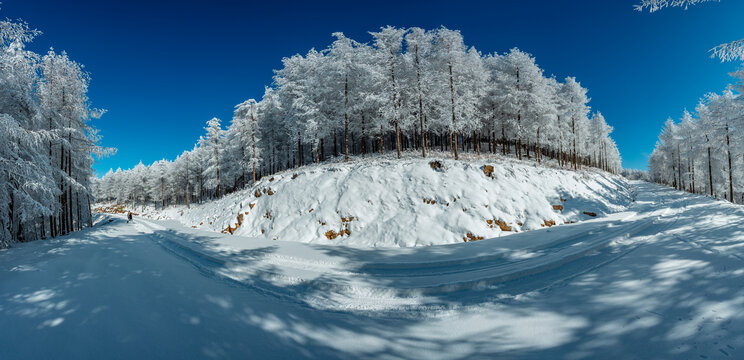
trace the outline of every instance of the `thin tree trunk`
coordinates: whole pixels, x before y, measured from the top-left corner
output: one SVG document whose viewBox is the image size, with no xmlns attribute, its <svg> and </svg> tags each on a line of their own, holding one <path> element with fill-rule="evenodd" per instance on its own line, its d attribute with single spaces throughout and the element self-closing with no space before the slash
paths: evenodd
<svg viewBox="0 0 744 360">
<path fill-rule="evenodd" d="M 505 133 L 505 125 L 503 121 L 502 122 L 502 127 L 501 125 L 502 135 L 502 154 L 505 156 L 507 153 L 507 143 Z"/>
<path fill-rule="evenodd" d="M 452 147 L 454 151 L 454 157 L 456 161 L 458 159 L 457 140 L 457 136 L 456 119 L 455 110 L 454 87 L 454 83 L 452 65 L 453 64 L 449 63 L 449 71 L 450 79 L 449 79 L 451 94 L 451 102 L 452 124 L 452 132 L 451 136 L 453 140 L 451 141 L 453 142 Z"/>
<path fill-rule="evenodd" d="M 366 143 L 365 124 L 365 120 L 364 113 L 362 113 L 361 118 L 362 123 L 361 124 L 361 151 L 362 157 L 364 157 L 366 153 L 367 149 L 366 148 Z"/>
<path fill-rule="evenodd" d="M 379 145 L 379 147 L 380 153 L 384 155 L 384 136 L 382 122 L 380 125 Z"/>
<path fill-rule="evenodd" d="M 707 148 L 708 160 L 708 164 L 709 184 L 709 189 L 710 196 L 713 196 L 713 179 L 712 174 L 711 153 L 711 149 L 709 145 Z M 707 135 L 706 136 L 706 141 L 709 141 Z"/>
<path fill-rule="evenodd" d="M 678 166 L 678 172 L 679 186 L 679 190 L 684 190 L 684 185 L 682 181 L 681 172 L 682 167 L 681 160 L 680 144 L 679 143 L 677 144 L 678 150 L 678 160 L 677 158 Z"/>
<path fill-rule="evenodd" d="M 729 196 L 730 202 L 734 203 L 733 198 L 733 181 L 732 162 L 730 145 L 729 136 L 729 126 L 730 125 L 726 124 L 726 138 L 728 158 L 729 186 Z"/>
<path fill-rule="evenodd" d="M 191 198 L 190 189 L 190 170 L 189 161 L 187 161 L 186 178 L 186 186 L 185 197 L 187 206 L 190 210 L 190 202 Z"/>
<path fill-rule="evenodd" d="M 695 165 L 694 160 L 691 160 L 691 177 L 692 189 L 692 193 L 696 193 L 695 180 Z"/>
<path fill-rule="evenodd" d="M 576 170 L 577 168 L 577 162 L 576 164 L 577 159 L 576 142 L 575 124 L 575 120 L 572 116 L 571 122 L 572 120 L 572 125 L 573 147 L 572 161 L 574 169 Z"/>
<path fill-rule="evenodd" d="M 298 144 L 297 161 L 297 165 L 298 167 L 302 166 L 302 152 L 301 139 L 301 135 L 299 131 L 298 132 Z"/>
<path fill-rule="evenodd" d="M 345 161 L 348 162 L 349 160 L 349 127 L 348 104 L 348 75 L 346 75 L 345 84 Z"/>
<path fill-rule="evenodd" d="M 399 121 L 397 111 L 397 93 L 395 79 L 394 54 L 391 53 L 391 76 L 393 92 L 393 113 L 395 128 L 396 146 L 398 159 L 402 158 L 401 157 L 401 136 L 400 132 Z"/>
<path fill-rule="evenodd" d="M 67 202 L 68 206 L 68 226 L 67 224 L 68 231 L 72 232 L 74 228 L 73 227 L 73 219 L 72 196 L 72 186 L 70 185 L 66 188 L 68 188 L 68 198 Z M 67 169 L 68 176 L 71 180 L 71 145 L 69 150 L 68 148 Z M 69 144 L 72 144 L 71 133 L 70 131 L 69 136 Z"/>
<path fill-rule="evenodd" d="M 538 164 L 539 163 L 541 163 L 541 152 L 542 152 L 540 144 L 540 132 L 541 128 L 539 126 L 537 130 L 537 135 L 536 150 L 535 150 Z"/>
</svg>

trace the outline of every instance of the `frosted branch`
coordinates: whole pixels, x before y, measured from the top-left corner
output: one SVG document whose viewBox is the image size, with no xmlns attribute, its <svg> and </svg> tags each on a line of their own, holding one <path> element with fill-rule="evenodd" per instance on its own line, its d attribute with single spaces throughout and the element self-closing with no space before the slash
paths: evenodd
<svg viewBox="0 0 744 360">
<path fill-rule="evenodd" d="M 722 44 L 711 49 L 711 57 L 721 59 L 722 62 L 729 61 L 740 60 L 744 60 L 744 39 L 734 41 L 726 44 Z"/>
<path fill-rule="evenodd" d="M 652 13 L 663 9 L 667 7 L 684 7 L 685 11 L 689 6 L 697 5 L 696 4 L 714 1 L 718 2 L 719 0 L 644 0 L 639 4 L 634 6 L 635 11 L 642 11 L 647 9 Z"/>
</svg>

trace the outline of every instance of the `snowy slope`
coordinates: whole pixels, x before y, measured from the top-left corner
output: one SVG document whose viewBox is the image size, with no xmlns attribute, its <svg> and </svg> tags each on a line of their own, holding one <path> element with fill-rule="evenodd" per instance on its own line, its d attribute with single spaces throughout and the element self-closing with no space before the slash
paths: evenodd
<svg viewBox="0 0 744 360">
<path fill-rule="evenodd" d="M 521 233 L 505 238 L 440 246 L 401 248 L 360 248 L 243 238 L 195 229 L 174 222 L 137 219 L 128 225 L 121 214 L 95 227 L 47 241 L 24 243 L 0 253 L 0 323 L 9 329 L 0 339 L 0 359 L 198 358 L 447 359 L 496 358 L 531 359 L 739 359 L 744 357 L 744 260 L 744 207 L 643 182 L 632 182 L 637 201 L 621 212 L 584 222 Z"/>
<path fill-rule="evenodd" d="M 308 166 L 266 177 L 251 188 L 202 205 L 161 210 L 147 209 L 142 216 L 153 219 L 175 219 L 188 226 L 220 232 L 230 227 L 235 235 L 268 239 L 312 243 L 383 247 L 407 247 L 456 243 L 474 239 L 491 238 L 526 230 L 539 229 L 547 225 L 568 223 L 593 218 L 583 212 L 595 213 L 600 216 L 622 210 L 628 205 L 630 196 L 626 182 L 620 177 L 594 170 L 576 172 L 539 166 L 533 163 L 483 157 L 460 161 L 451 160 L 410 158 L 402 160 L 380 157 L 373 159 Z M 431 161 L 437 161 L 442 168 L 432 168 Z"/>
</svg>

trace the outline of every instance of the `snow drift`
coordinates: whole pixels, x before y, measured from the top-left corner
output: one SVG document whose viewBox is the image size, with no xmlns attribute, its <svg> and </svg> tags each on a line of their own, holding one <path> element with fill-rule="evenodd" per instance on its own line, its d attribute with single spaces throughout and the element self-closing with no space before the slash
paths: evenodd
<svg viewBox="0 0 744 360">
<path fill-rule="evenodd" d="M 154 219 L 175 219 L 190 227 L 244 236 L 297 242 L 382 247 L 405 247 L 446 244 L 497 237 L 517 232 L 578 221 L 622 210 L 631 202 L 628 185 L 623 178 L 593 169 L 578 172 L 556 169 L 513 160 L 475 158 L 460 161 L 433 158 L 400 160 L 380 157 L 373 160 L 359 160 L 348 163 L 331 163 L 303 167 L 263 178 L 253 187 L 201 205 L 144 211 L 143 216 Z"/>
</svg>

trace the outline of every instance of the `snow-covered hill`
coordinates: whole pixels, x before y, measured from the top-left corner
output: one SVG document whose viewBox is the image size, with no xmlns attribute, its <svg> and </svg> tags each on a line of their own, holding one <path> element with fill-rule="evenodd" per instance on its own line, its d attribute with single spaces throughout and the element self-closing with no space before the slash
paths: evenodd
<svg viewBox="0 0 744 360">
<path fill-rule="evenodd" d="M 7 330 L 0 339 L 0 359 L 99 359 L 102 353 L 125 359 L 176 358 L 258 358 L 387 359 L 476 359 L 744 359 L 744 237 L 740 224 L 744 222 L 744 207 L 639 181 L 633 181 L 635 202 L 622 212 L 584 222 L 471 243 L 411 248 L 357 248 L 244 238 L 193 229 L 172 221 L 137 220 L 127 224 L 123 215 L 107 215 L 97 226 L 50 240 L 26 242 L 0 252 L 0 322 Z"/>
<path fill-rule="evenodd" d="M 631 201 L 628 187 L 623 178 L 595 170 L 573 171 L 556 169 L 510 159 L 474 158 L 459 161 L 439 158 L 410 158 L 402 160 L 380 157 L 373 159 L 307 166 L 264 178 L 251 188 L 205 204 L 161 210 L 147 209 L 141 215 L 154 219 L 175 219 L 188 226 L 245 236 L 287 241 L 358 246 L 406 247 L 454 243 L 497 237 L 517 232 L 578 221 L 622 210 Z"/>
</svg>

